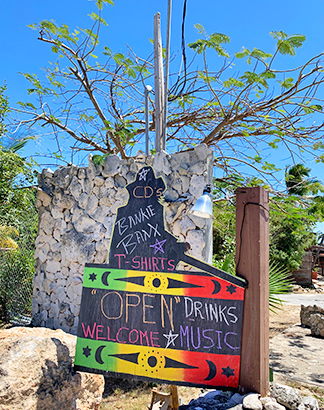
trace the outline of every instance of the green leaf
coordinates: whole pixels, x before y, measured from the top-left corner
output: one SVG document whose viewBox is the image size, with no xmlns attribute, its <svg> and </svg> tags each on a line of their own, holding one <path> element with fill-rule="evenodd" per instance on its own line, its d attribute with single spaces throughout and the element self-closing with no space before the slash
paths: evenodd
<svg viewBox="0 0 324 410">
<path fill-rule="evenodd" d="M 243 50 L 239 52 L 237 52 L 235 53 L 235 57 L 240 59 L 246 57 L 250 55 L 250 51 L 244 47 L 243 46 Z"/>
<path fill-rule="evenodd" d="M 252 57 L 255 57 L 260 59 L 265 60 L 272 57 L 272 54 L 270 54 L 266 53 L 259 49 L 255 48 L 254 48 L 251 54 Z"/>
<path fill-rule="evenodd" d="M 202 54 L 206 49 L 207 48 L 214 49 L 218 54 L 218 55 L 229 58 L 229 55 L 225 49 L 220 45 L 224 43 L 229 43 L 230 39 L 228 36 L 220 33 L 214 33 L 205 39 L 199 39 L 195 42 L 187 45 L 194 50 L 199 54 Z M 200 26 L 198 26 L 198 29 L 200 29 Z"/>
<path fill-rule="evenodd" d="M 271 30 L 270 35 L 276 39 L 282 40 L 287 38 L 287 34 L 281 31 L 272 31 Z"/>
<path fill-rule="evenodd" d="M 136 74 L 133 68 L 127 68 L 127 69 L 126 71 L 129 77 L 134 79 L 136 78 Z"/>
<path fill-rule="evenodd" d="M 291 77 L 288 78 L 283 81 L 281 81 L 279 80 L 278 82 L 281 86 L 282 87 L 286 89 L 292 88 L 294 85 L 294 79 Z"/>
<path fill-rule="evenodd" d="M 230 41 L 230 37 L 224 34 L 220 33 L 214 33 L 210 35 L 210 41 L 216 44 L 229 43 Z"/>
<path fill-rule="evenodd" d="M 57 28 L 53 21 L 44 20 L 40 22 L 39 27 L 41 29 L 45 29 L 50 31 L 51 33 L 56 34 L 57 30 Z"/>
<path fill-rule="evenodd" d="M 234 78 L 229 78 L 228 80 L 224 81 L 223 85 L 227 88 L 233 87 L 237 87 L 241 88 L 245 86 L 245 83 Z"/>
<path fill-rule="evenodd" d="M 316 111 L 321 111 L 323 110 L 323 106 L 322 106 L 318 104 L 312 104 L 314 105 L 310 105 L 309 107 Z"/>
<path fill-rule="evenodd" d="M 285 33 L 281 31 L 279 31 L 273 32 L 275 31 L 269 33 L 277 40 L 277 47 L 280 54 L 294 56 L 296 53 L 295 48 L 297 48 L 301 47 L 306 38 L 304 35 L 298 34 L 291 35 L 289 36 Z"/>
<path fill-rule="evenodd" d="M 113 0 L 96 0 L 96 4 L 99 10 L 102 10 L 103 6 L 103 4 L 107 4 L 114 5 L 114 4 Z M 90 0 L 92 1 L 94 0 Z"/>
<path fill-rule="evenodd" d="M 276 78 L 275 72 L 274 74 L 272 71 L 268 70 L 260 74 L 260 77 L 267 79 L 271 79 Z"/>
<path fill-rule="evenodd" d="M 298 35 L 293 35 L 289 36 L 288 40 L 291 45 L 296 48 L 302 47 L 303 43 L 304 41 L 305 43 L 306 37 L 304 35 L 296 34 Z"/>
<path fill-rule="evenodd" d="M 198 54 L 201 54 L 206 46 L 206 44 L 204 40 L 200 39 L 196 41 L 196 42 L 188 44 L 188 48 L 189 47 L 194 50 L 197 51 Z"/>
<path fill-rule="evenodd" d="M 258 74 L 254 73 L 255 72 L 246 71 L 243 76 L 240 77 L 241 79 L 246 80 L 247 83 L 250 84 L 259 82 L 259 78 Z"/>
<path fill-rule="evenodd" d="M 118 65 L 122 64 L 122 63 L 124 59 L 125 58 L 123 54 L 119 53 L 115 53 L 117 54 L 114 54 L 113 58 L 117 64 L 120 64 Z"/>
<path fill-rule="evenodd" d="M 98 16 L 96 13 L 92 12 L 92 13 L 88 15 L 92 20 L 97 21 L 98 21 L 106 26 L 108 26 L 108 24 L 103 18 Z"/>
<path fill-rule="evenodd" d="M 111 57 L 112 56 L 112 52 L 111 49 L 105 46 L 104 48 L 105 52 L 104 50 L 103 54 Z"/>
<path fill-rule="evenodd" d="M 203 26 L 200 24 L 195 24 L 194 26 L 200 34 L 201 34 L 206 37 L 207 37 L 207 33 Z"/>
<path fill-rule="evenodd" d="M 35 110 L 36 110 L 36 108 L 32 103 L 28 102 L 27 104 L 26 102 L 26 106 Z"/>
<path fill-rule="evenodd" d="M 104 165 L 105 159 L 104 155 L 99 155 L 97 154 L 92 156 L 92 160 L 95 165 Z"/>
<path fill-rule="evenodd" d="M 276 149 L 278 148 L 277 142 L 278 142 L 282 141 L 280 139 L 276 139 L 268 143 L 268 144 L 271 148 Z"/>
</svg>

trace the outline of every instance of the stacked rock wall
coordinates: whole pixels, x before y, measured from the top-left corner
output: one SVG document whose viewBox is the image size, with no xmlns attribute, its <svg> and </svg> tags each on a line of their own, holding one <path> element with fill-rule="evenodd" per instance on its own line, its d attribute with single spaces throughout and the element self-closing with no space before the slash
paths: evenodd
<svg viewBox="0 0 324 410">
<path fill-rule="evenodd" d="M 128 201 L 128 193 L 124 187 L 134 180 L 136 174 L 143 166 L 152 165 L 157 176 L 162 176 L 167 184 L 165 214 L 166 228 L 182 241 L 189 243 L 191 249 L 188 253 L 199 259 L 210 262 L 212 250 L 212 221 L 188 215 L 188 210 L 202 193 L 206 184 L 212 183 L 212 152 L 203 143 L 192 150 L 171 155 L 161 152 L 154 156 L 139 154 L 133 158 L 122 160 L 116 155 L 107 156 L 104 165 L 95 166 L 90 158 L 88 167 L 62 167 L 53 172 L 45 169 L 39 177 L 39 189 L 37 201 L 39 216 L 39 229 L 36 241 L 36 269 L 32 307 L 33 325 L 56 329 L 60 328 L 71 333 L 76 334 L 81 297 L 84 263 L 106 263 L 107 259 L 111 234 L 117 209 Z"/>
</svg>

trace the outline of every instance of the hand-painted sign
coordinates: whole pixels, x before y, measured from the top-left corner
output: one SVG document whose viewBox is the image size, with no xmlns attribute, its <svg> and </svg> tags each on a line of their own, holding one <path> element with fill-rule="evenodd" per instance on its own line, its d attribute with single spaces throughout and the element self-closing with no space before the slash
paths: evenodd
<svg viewBox="0 0 324 410">
<path fill-rule="evenodd" d="M 186 244 L 178 242 L 164 227 L 162 197 L 165 187 L 162 178 L 155 178 L 152 168 L 146 166 L 137 175 L 136 181 L 127 186 L 130 197 L 128 204 L 118 210 L 109 253 L 109 264 L 87 264 L 84 272 L 83 289 L 75 361 L 76 370 L 144 379 L 152 379 L 181 385 L 238 387 L 239 381 L 241 331 L 245 281 L 195 259 L 185 253 Z M 175 269 L 180 260 L 206 272 L 180 271 Z"/>
</svg>

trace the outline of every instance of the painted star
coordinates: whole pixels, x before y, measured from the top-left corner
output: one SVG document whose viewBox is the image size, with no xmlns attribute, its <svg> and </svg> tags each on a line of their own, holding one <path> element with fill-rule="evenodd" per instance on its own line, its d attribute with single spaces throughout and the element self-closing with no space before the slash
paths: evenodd
<svg viewBox="0 0 324 410">
<path fill-rule="evenodd" d="M 146 177 L 149 171 L 149 169 L 144 169 L 144 168 L 139 172 L 138 177 L 139 175 L 139 181 L 143 180 L 146 181 Z"/>
<path fill-rule="evenodd" d="M 156 240 L 155 244 L 151 245 L 150 246 L 150 247 L 154 247 L 155 248 L 154 253 L 155 255 L 158 251 L 162 251 L 160 252 L 164 253 L 164 249 L 162 248 L 163 244 L 167 241 L 165 240 L 163 240 L 159 242 L 156 238 Z"/>
<path fill-rule="evenodd" d="M 167 340 L 167 343 L 165 347 L 166 350 L 171 344 L 175 347 L 175 343 L 174 343 L 176 339 L 179 335 L 180 334 L 173 334 L 171 329 L 169 332 L 169 334 L 163 334 L 164 338 L 165 336 Z"/>
<path fill-rule="evenodd" d="M 222 368 L 223 372 L 221 373 L 224 375 L 228 378 L 231 376 L 234 376 L 234 369 L 231 369 L 228 365 L 226 368 Z"/>
<path fill-rule="evenodd" d="M 93 281 L 92 282 L 96 280 L 96 276 L 98 276 L 94 273 L 93 273 L 89 275 L 89 280 Z"/>
<path fill-rule="evenodd" d="M 91 350 L 88 346 L 85 348 L 83 348 L 83 355 L 87 357 L 88 358 L 91 354 Z"/>
<path fill-rule="evenodd" d="M 227 292 L 232 293 L 230 294 L 236 293 L 236 287 L 231 284 L 230 286 L 227 286 Z"/>
</svg>

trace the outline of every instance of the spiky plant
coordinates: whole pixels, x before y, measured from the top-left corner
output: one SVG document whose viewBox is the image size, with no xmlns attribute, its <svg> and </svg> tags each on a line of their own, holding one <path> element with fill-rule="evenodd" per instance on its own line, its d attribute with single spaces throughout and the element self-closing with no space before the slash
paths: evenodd
<svg viewBox="0 0 324 410">
<path fill-rule="evenodd" d="M 274 295 L 280 295 L 291 291 L 294 280 L 288 269 L 284 266 L 277 262 L 271 262 L 269 268 L 269 307 L 270 311 L 275 312 L 282 307 L 283 301 L 279 298 Z"/>
</svg>

